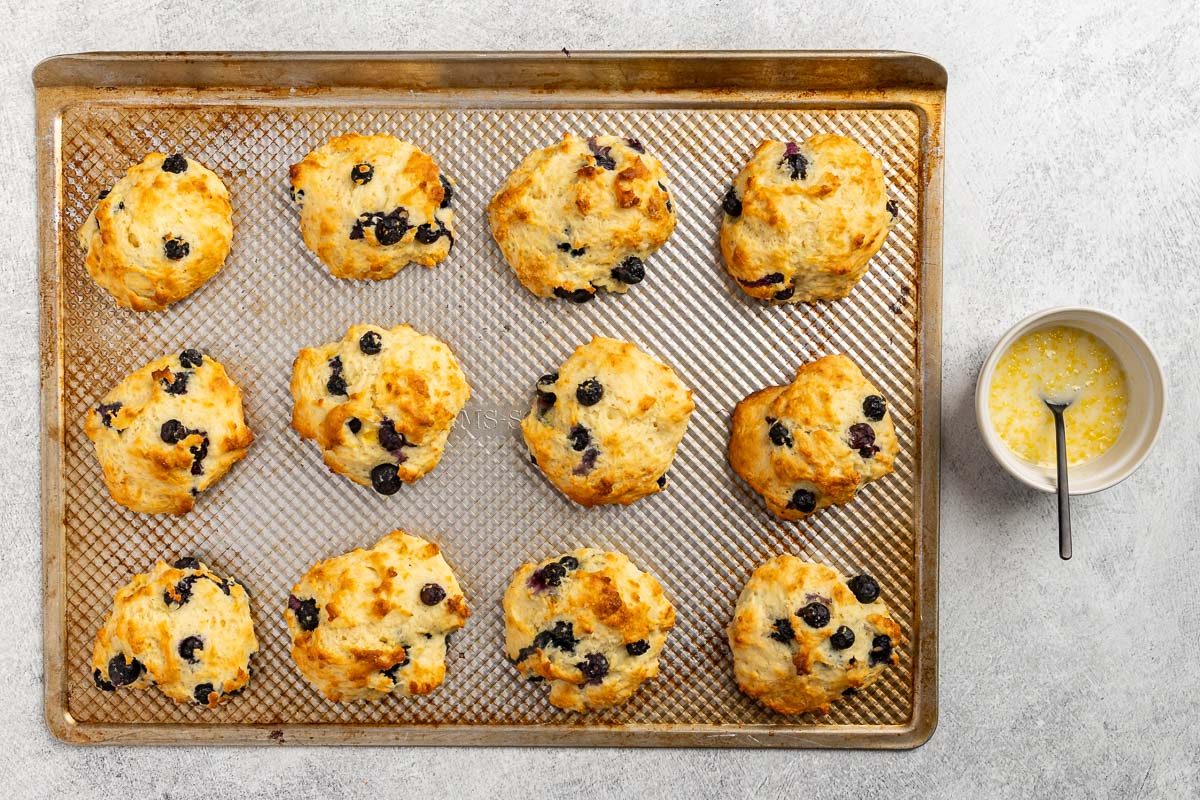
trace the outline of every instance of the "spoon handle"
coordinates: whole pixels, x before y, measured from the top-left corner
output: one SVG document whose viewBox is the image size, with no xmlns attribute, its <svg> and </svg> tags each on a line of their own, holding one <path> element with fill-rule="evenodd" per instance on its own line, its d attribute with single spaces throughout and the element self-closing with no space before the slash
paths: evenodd
<svg viewBox="0 0 1200 800">
<path fill-rule="evenodd" d="M 1069 560 L 1072 556 L 1072 543 L 1069 498 L 1068 473 L 1068 466 L 1066 450 L 1065 421 L 1061 410 L 1054 413 L 1056 433 L 1057 468 L 1057 481 L 1060 559 Z"/>
</svg>

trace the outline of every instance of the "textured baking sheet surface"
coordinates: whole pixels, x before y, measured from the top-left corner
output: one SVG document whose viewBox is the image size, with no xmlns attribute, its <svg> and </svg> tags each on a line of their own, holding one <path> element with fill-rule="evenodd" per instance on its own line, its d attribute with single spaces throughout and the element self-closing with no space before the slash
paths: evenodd
<svg viewBox="0 0 1200 800">
<path fill-rule="evenodd" d="M 72 105 L 61 117 L 62 354 L 67 710 L 77 723 L 171 722 L 539 725 L 620 724 L 905 725 L 912 717 L 918 439 L 919 117 L 907 109 L 819 110 L 509 110 L 316 107 L 315 105 Z M 585 307 L 534 298 L 518 284 L 490 238 L 483 210 L 489 196 L 528 150 L 554 142 L 566 131 L 636 136 L 666 165 L 680 222 L 670 241 L 647 263 L 647 280 L 624 296 L 601 296 Z M 312 562 L 376 540 L 397 526 L 440 543 L 471 602 L 472 618 L 452 640 L 446 683 L 429 697 L 344 705 L 325 702 L 291 663 L 281 609 L 292 584 Z M 851 298 L 833 304 L 769 307 L 747 299 L 723 272 L 717 241 L 722 193 L 761 138 L 798 140 L 825 130 L 853 136 L 881 159 L 899 215 L 895 228 Z M 391 498 L 382 497 L 326 470 L 316 449 L 290 430 L 290 365 L 298 348 L 336 339 L 357 322 L 408 324 L 447 341 L 461 360 L 474 390 L 439 468 Z M 581 545 L 621 550 L 660 579 L 679 614 L 662 659 L 662 673 L 623 708 L 581 716 L 551 708 L 544 687 L 525 683 L 503 657 L 502 592 L 518 564 Z M 534 381 L 595 333 L 631 340 L 671 365 L 695 394 L 697 408 L 672 468 L 669 490 L 629 506 L 586 510 L 562 498 L 529 463 L 515 422 L 528 410 Z M 826 717 L 781 718 L 737 692 L 723 632 L 742 584 L 756 564 L 784 551 L 829 564 L 848 574 L 873 573 L 905 636 L 900 662 L 874 688 L 839 704 Z M 730 410 L 750 390 L 787 381 L 800 363 L 831 351 L 851 355 L 888 398 L 902 448 L 894 474 L 865 488 L 856 501 L 798 524 L 778 522 L 729 468 L 725 455 Z M 196 346 L 220 359 L 245 392 L 247 418 L 258 439 L 245 459 L 183 518 L 136 515 L 110 501 L 82 423 L 86 410 L 123 375 L 152 357 Z M 424 148 L 457 180 L 458 238 L 450 258 L 433 271 L 411 266 L 389 282 L 335 281 L 302 244 L 288 190 L 286 169 L 331 135 L 352 130 L 391 132 Z M 176 706 L 156 691 L 101 693 L 90 680 L 90 645 L 118 586 L 159 559 L 193 554 L 247 583 L 261 645 L 246 694 L 216 711 Z M 236 238 L 225 269 L 193 296 L 156 315 L 119 310 L 87 276 L 73 239 L 96 196 L 151 150 L 184 153 L 217 171 L 232 192 Z"/>
</svg>

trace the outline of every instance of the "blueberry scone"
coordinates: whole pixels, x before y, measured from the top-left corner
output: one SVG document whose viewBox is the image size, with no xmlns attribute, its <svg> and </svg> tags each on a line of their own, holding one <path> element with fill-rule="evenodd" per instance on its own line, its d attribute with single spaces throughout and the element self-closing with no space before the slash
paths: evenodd
<svg viewBox="0 0 1200 800">
<path fill-rule="evenodd" d="M 577 303 L 588 302 L 599 288 L 618 293 L 646 278 L 646 260 L 665 242 L 675 227 L 675 216 L 663 167 L 637 140 L 606 135 L 584 139 L 568 133 L 558 144 L 531 152 L 511 174 L 486 208 L 493 236 L 521 283 L 538 297 L 559 297 Z"/>
<path fill-rule="evenodd" d="M 293 659 L 307 680 L 331 701 L 378 700 L 390 693 L 406 696 L 429 694 L 443 682 L 448 634 L 463 627 L 470 612 L 454 575 L 435 544 L 396 529 L 368 549 L 357 549 L 315 564 L 292 589 L 284 614 L 291 635 Z"/>
<path fill-rule="evenodd" d="M 235 463 L 243 458 L 254 437 L 244 420 L 241 391 L 216 359 L 193 348 L 158 358 L 127 376 L 102 398 L 86 415 L 84 430 L 95 446 L 108 490 L 115 501 L 135 512 L 181 514 L 192 510 L 198 494 L 223 477 Z"/>
<path fill-rule="evenodd" d="M 895 649 L 900 645 L 901 631 L 880 599 L 880 585 L 868 574 L 846 579 L 831 568 L 783 554 L 757 567 L 740 594 L 728 632 L 738 686 L 743 692 L 779 713 L 828 712 L 831 702 L 852 695 L 877 681 L 886 667 L 899 662 Z"/>
<path fill-rule="evenodd" d="M 655 577 L 636 568 L 624 554 L 583 548 L 536 564 L 524 564 L 517 570 L 505 594 L 506 656 L 530 682 L 550 682 L 550 703 L 557 707 L 577 711 L 603 709 L 627 702 L 643 682 L 658 675 L 660 654 L 675 620 L 675 612 Z"/>
<path fill-rule="evenodd" d="M 533 407 L 520 425 L 533 462 L 560 491 L 580 505 L 628 504 L 665 488 L 668 470 L 694 407 L 691 392 L 670 368 L 628 342 L 595 336 L 589 344 L 578 347 L 557 372 L 542 376 L 536 383 Z"/>
<path fill-rule="evenodd" d="M 212 708 L 243 692 L 250 678 L 250 659 L 258 650 L 246 589 L 235 580 L 219 576 L 195 558 L 182 558 L 170 565 L 159 561 L 151 572 L 138 574 L 115 594 L 112 610 L 95 638 L 92 657 L 93 679 L 100 691 L 111 691 L 124 686 L 139 689 L 154 685 L 177 703 L 195 703 Z"/>
<path fill-rule="evenodd" d="M 788 520 L 797 520 L 829 505 L 849 503 L 863 485 L 890 473 L 900 448 L 885 399 L 848 357 L 832 354 L 800 367 L 791 385 L 765 388 L 740 401 L 733 412 L 729 457 L 733 469 L 762 497 L 775 515 Z"/>
<path fill-rule="evenodd" d="M 337 278 L 382 280 L 390 278 L 410 263 L 432 268 L 447 258 L 454 241 L 453 185 L 429 155 L 412 144 L 386 134 L 364 135 L 352 133 L 334 137 L 290 168 L 291 195 L 300 208 L 300 226 L 304 242 Z"/>
<path fill-rule="evenodd" d="M 194 292 L 222 268 L 230 249 L 232 238 L 232 211 L 228 191 L 219 177 L 200 163 L 178 154 L 151 153 L 101 196 L 77 235 L 89 275 L 123 307 L 139 311 L 158 311 Z"/>
<path fill-rule="evenodd" d="M 315 441 L 322 450 L 324 461 L 331 470 L 384 495 L 394 494 L 404 482 L 415 481 L 438 465 L 455 419 L 470 397 L 470 389 L 462 369 L 449 346 L 434 337 L 418 333 L 406 324 L 389 329 L 368 325 L 354 325 L 340 341 L 301 350 L 294 362 L 290 389 L 294 400 L 292 426 L 303 437 Z"/>
<path fill-rule="evenodd" d="M 850 138 L 831 134 L 818 134 L 799 145 L 792 142 L 764 141 L 724 195 L 720 245 L 727 269 L 745 293 L 762 300 L 791 303 L 838 299 L 847 296 L 867 270 L 869 260 L 881 248 L 896 213 L 886 193 L 881 162 Z"/>
</svg>

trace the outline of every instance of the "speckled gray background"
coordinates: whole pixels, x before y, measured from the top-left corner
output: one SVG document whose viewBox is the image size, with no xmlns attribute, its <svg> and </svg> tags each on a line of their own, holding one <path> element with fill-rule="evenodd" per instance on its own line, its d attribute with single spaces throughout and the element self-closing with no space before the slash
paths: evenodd
<svg viewBox="0 0 1200 800">
<path fill-rule="evenodd" d="M 0 785 L 10 797 L 498 797 L 540 795 L 607 797 L 1194 797 L 1200 794 L 1200 606 L 1197 591 L 1198 432 L 1200 269 L 1200 6 L 1193 2 L 1124 3 L 952 3 L 914 8 L 898 2 L 654 4 L 613 0 L 547 10 L 526 2 L 250 2 L 112 0 L 96 5 L 68 2 L 4 3 L 0 79 L 0 298 L 3 423 L 0 434 L 5 489 L 0 495 Z M 944 431 L 941 572 L 941 721 L 932 742 L 911 753 L 557 750 L 74 748 L 52 741 L 42 722 L 37 464 L 34 149 L 31 69 L 43 57 L 72 51 L 137 49 L 544 49 L 895 48 L 936 57 L 951 73 L 946 130 Z M 972 408 L 974 374 L 994 339 L 1015 320 L 1040 307 L 1075 303 L 1099 305 L 1125 316 L 1148 337 L 1163 362 L 1171 392 L 1163 439 L 1134 478 L 1100 496 L 1075 501 L 1076 558 L 1064 564 L 1055 556 L 1053 499 L 1022 488 L 994 467 L 976 432 Z"/>
</svg>

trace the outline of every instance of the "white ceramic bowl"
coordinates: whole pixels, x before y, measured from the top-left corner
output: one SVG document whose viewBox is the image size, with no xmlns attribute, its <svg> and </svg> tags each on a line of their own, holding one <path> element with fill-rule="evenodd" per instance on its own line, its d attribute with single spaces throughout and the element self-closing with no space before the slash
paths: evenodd
<svg viewBox="0 0 1200 800">
<path fill-rule="evenodd" d="M 997 363 L 1016 338 L 1030 331 L 1055 325 L 1067 325 L 1090 332 L 1110 347 L 1125 371 L 1129 394 L 1125 426 L 1114 445 L 1100 457 L 1069 469 L 1070 495 L 1088 494 L 1109 488 L 1128 477 L 1144 460 L 1154 445 L 1160 429 L 1165 403 L 1165 384 L 1160 366 L 1151 348 L 1132 327 L 1118 317 L 1098 309 L 1082 307 L 1061 307 L 1038 312 L 1019 322 L 1001 338 L 984 363 L 977 380 L 976 405 L 977 424 L 992 455 L 1009 473 L 1033 488 L 1047 492 L 1056 491 L 1054 467 L 1044 468 L 1019 458 L 1000 438 L 991 422 L 989 410 L 989 392 Z"/>
</svg>

